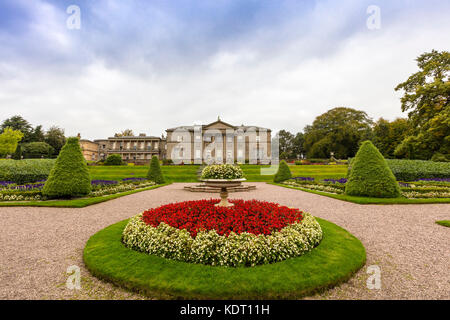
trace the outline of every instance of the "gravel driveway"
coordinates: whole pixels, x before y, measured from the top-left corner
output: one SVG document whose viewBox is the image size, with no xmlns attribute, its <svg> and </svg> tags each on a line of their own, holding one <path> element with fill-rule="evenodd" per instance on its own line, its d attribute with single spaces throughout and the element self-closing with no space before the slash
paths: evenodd
<svg viewBox="0 0 450 320">
<path fill-rule="evenodd" d="M 450 299 L 450 229 L 436 224 L 435 220 L 450 219 L 450 204 L 408 205 L 358 205 L 296 190 L 260 183 L 251 183 L 257 186 L 257 191 L 230 194 L 231 198 L 256 199 L 278 202 L 285 205 L 297 207 L 314 215 L 331 221 L 347 229 L 362 241 L 367 251 L 367 264 L 348 282 L 311 298 L 318 299 Z M 85 269 L 82 259 L 82 250 L 89 237 L 104 227 L 132 216 L 146 209 L 169 202 L 219 197 L 217 194 L 194 193 L 183 190 L 184 183 L 176 183 L 171 185 L 138 193 L 81 209 L 63 208 L 0 208 L 1 229 L 0 236 L 0 299 L 143 299 L 140 295 L 133 294 L 96 279 Z M 70 290 L 66 288 L 67 268 L 75 264 L 81 268 L 81 290 Z M 378 265 L 381 269 L 381 289 L 368 290 L 366 283 L 368 276 L 367 267 L 371 265 Z"/>
</svg>

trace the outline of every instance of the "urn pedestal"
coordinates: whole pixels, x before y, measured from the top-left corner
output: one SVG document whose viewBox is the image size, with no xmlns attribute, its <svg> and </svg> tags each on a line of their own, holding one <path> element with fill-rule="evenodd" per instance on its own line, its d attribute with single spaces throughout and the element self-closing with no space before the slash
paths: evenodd
<svg viewBox="0 0 450 320">
<path fill-rule="evenodd" d="M 205 179 L 201 181 L 205 183 L 206 186 L 214 187 L 222 189 L 221 190 L 220 194 L 221 200 L 216 206 L 226 207 L 230 207 L 234 205 L 233 204 L 228 202 L 228 192 L 227 188 L 241 186 L 242 182 L 246 180 L 245 178 L 241 179 L 233 179 L 229 180 L 225 179 Z"/>
</svg>

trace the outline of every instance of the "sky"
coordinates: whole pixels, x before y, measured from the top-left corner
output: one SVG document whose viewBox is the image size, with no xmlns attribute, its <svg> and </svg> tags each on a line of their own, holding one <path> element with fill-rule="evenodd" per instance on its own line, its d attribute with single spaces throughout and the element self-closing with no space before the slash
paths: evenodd
<svg viewBox="0 0 450 320">
<path fill-rule="evenodd" d="M 136 133 L 160 136 L 167 128 L 215 121 L 219 115 L 223 121 L 237 125 L 255 125 L 270 128 L 274 131 L 284 129 L 295 133 L 301 131 L 319 115 L 334 107 L 350 107 L 365 111 L 374 121 L 381 117 L 390 120 L 408 115 L 401 112 L 400 99 L 402 93 L 393 89 L 418 70 L 415 60 L 420 54 L 433 50 L 450 50 L 450 1 L 413 1 L 409 0 L 381 1 L 352 1 L 214 0 L 132 1 L 110 0 L 85 1 L 0 0 L 0 121 L 19 113 L 34 126 L 41 124 L 46 128 L 55 125 L 64 128 L 67 136 L 81 135 L 85 139 L 105 138 L 125 129 L 131 129 Z M 69 8 L 77 5 L 80 15 Z"/>
</svg>

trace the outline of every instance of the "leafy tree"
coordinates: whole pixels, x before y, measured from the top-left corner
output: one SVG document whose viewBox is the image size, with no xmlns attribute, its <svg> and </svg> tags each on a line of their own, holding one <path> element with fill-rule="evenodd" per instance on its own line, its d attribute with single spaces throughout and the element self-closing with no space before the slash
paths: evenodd
<svg viewBox="0 0 450 320">
<path fill-rule="evenodd" d="M 286 161 L 282 160 L 279 164 L 278 170 L 274 177 L 273 181 L 276 182 L 281 182 L 290 179 L 292 176 L 291 172 L 288 165 L 287 165 Z"/>
<path fill-rule="evenodd" d="M 157 156 L 153 156 L 151 160 L 149 170 L 147 175 L 147 179 L 153 181 L 157 184 L 161 184 L 165 183 L 165 180 L 161 170 L 159 160 Z"/>
<path fill-rule="evenodd" d="M 372 143 L 371 141 L 364 141 L 361 146 L 352 162 L 349 176 L 345 190 L 346 194 L 356 196 L 364 196 L 384 198 L 396 197 L 400 197 L 400 188 L 394 175 L 382 155 Z"/>
<path fill-rule="evenodd" d="M 365 112 L 345 107 L 338 107 L 330 110 L 316 118 L 312 125 L 305 126 L 304 135 L 304 147 L 309 158 L 329 158 L 332 151 L 336 158 L 346 158 L 354 156 L 362 139 L 370 134 L 370 129 L 373 123 Z"/>
<path fill-rule="evenodd" d="M 304 135 L 302 132 L 298 132 L 295 136 L 292 141 L 292 152 L 293 158 L 301 158 L 305 153 L 304 146 L 303 148 L 304 142 Z"/>
<path fill-rule="evenodd" d="M 55 154 L 59 154 L 59 153 L 61 149 L 65 144 L 66 143 L 66 139 L 64 134 L 64 130 L 56 126 L 51 126 L 45 133 L 44 140 L 45 142 L 54 148 L 54 150 Z"/>
<path fill-rule="evenodd" d="M 402 118 L 398 118 L 391 122 L 382 118 L 380 118 L 375 124 L 373 130 L 374 135 L 373 142 L 378 149 L 383 155 L 384 157 L 393 158 L 395 156 L 394 152 L 397 146 L 404 140 L 407 135 L 410 128 L 409 124 L 407 119 Z"/>
<path fill-rule="evenodd" d="M 280 158 L 283 159 L 288 159 L 292 157 L 292 152 L 294 135 L 288 131 L 284 130 L 280 130 L 278 133 L 279 142 L 279 146 Z"/>
<path fill-rule="evenodd" d="M 0 156 L 4 156 L 6 155 L 13 154 L 18 146 L 18 142 L 22 139 L 24 135 L 21 131 L 12 129 L 11 127 L 6 127 L 0 135 Z"/>
<path fill-rule="evenodd" d="M 123 137 L 134 136 L 134 134 L 132 130 L 130 129 L 127 129 L 123 130 L 123 131 L 119 133 L 115 133 L 114 136 L 115 137 Z"/>
<path fill-rule="evenodd" d="M 42 129 L 42 125 L 37 125 L 32 131 L 30 135 L 30 140 L 33 142 L 43 142 L 45 141 L 45 137 L 44 132 Z"/>
<path fill-rule="evenodd" d="M 42 194 L 50 198 L 67 198 L 77 196 L 83 196 L 89 194 L 91 190 L 91 183 L 86 161 L 83 156 L 78 137 L 69 137 L 67 142 L 61 150 L 54 166 L 51 171 L 42 191 Z"/>
<path fill-rule="evenodd" d="M 23 137 L 22 142 L 30 142 L 32 138 L 32 132 L 33 130 L 31 124 L 21 116 L 20 115 L 16 115 L 3 121 L 3 122 L 0 126 L 0 132 L 2 132 L 8 127 L 9 127 L 14 130 L 18 130 L 23 133 Z"/>
<path fill-rule="evenodd" d="M 450 93 L 450 84 L 449 80 L 450 70 L 450 53 L 447 51 L 440 52 L 433 49 L 431 52 L 422 54 L 416 59 L 419 71 L 411 75 L 406 81 L 399 84 L 394 90 L 403 90 L 404 94 L 401 100 L 402 111 L 409 111 L 409 120 L 411 123 L 412 133 L 406 137 L 395 149 L 396 156 L 404 156 L 413 159 L 429 159 L 437 152 L 443 154 L 450 154 L 450 105 L 449 101 Z"/>
<path fill-rule="evenodd" d="M 51 157 L 54 153 L 54 148 L 48 144 L 44 142 L 29 142 L 31 143 L 26 143 L 21 145 L 21 151 L 25 159 L 26 158 L 47 158 Z"/>
</svg>

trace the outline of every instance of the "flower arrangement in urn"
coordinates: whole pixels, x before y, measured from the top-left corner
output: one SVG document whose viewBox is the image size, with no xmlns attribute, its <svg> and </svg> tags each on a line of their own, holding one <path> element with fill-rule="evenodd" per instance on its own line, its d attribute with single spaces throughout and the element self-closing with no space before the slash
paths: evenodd
<svg viewBox="0 0 450 320">
<path fill-rule="evenodd" d="M 218 164 L 214 165 L 209 165 L 202 170 L 201 180 L 212 179 L 221 179 L 226 180 L 241 179 L 245 178 L 242 169 L 238 166 L 230 164 Z"/>
<path fill-rule="evenodd" d="M 233 206 L 233 203 L 229 203 L 227 199 L 228 197 L 228 193 L 227 188 L 231 187 L 235 187 L 241 185 L 242 181 L 246 180 L 243 173 L 242 169 L 238 166 L 230 164 L 217 164 L 215 165 L 209 165 L 202 170 L 201 179 L 207 186 L 219 188 L 221 189 L 220 195 L 221 199 L 220 203 L 216 204 L 216 206 L 228 207 Z"/>
</svg>

